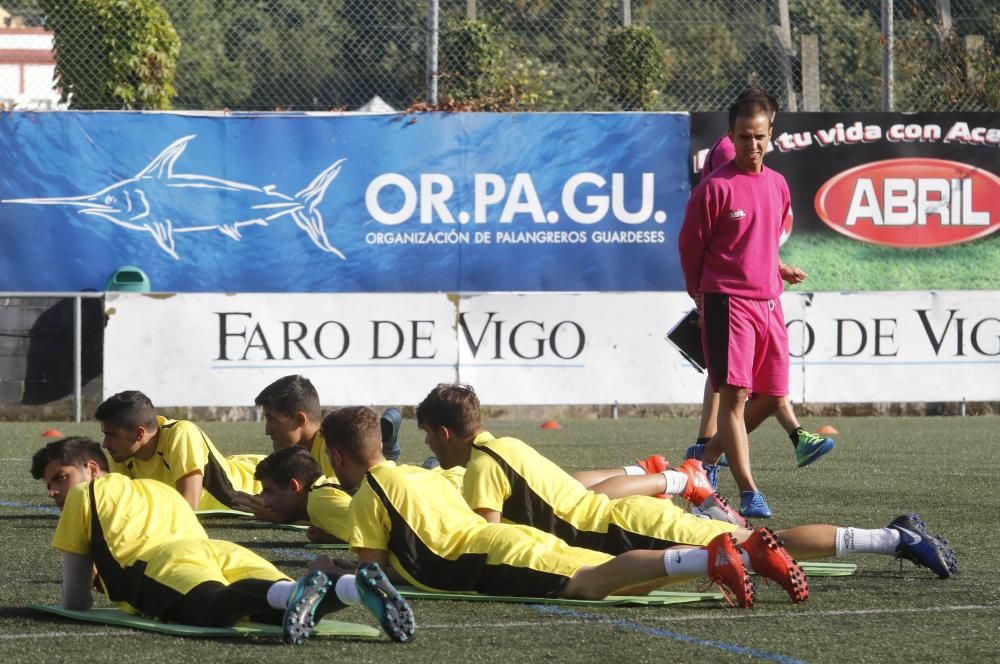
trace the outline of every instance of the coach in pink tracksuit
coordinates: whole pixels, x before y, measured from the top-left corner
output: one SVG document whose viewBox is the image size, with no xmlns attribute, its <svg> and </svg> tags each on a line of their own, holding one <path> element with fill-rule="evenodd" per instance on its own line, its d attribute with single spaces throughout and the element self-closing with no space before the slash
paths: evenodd
<svg viewBox="0 0 1000 664">
<path fill-rule="evenodd" d="M 717 168 L 692 191 L 679 237 L 680 256 L 688 293 L 697 301 L 702 317 L 702 334 L 709 379 L 720 395 L 718 434 L 706 447 L 703 458 L 706 463 L 715 463 L 724 452 L 741 493 L 740 510 L 744 516 L 767 518 L 772 515 L 763 495 L 758 491 L 750 470 L 747 430 L 744 420 L 744 404 L 751 393 L 768 416 L 778 408 L 780 398 L 788 394 L 788 341 L 780 300 L 783 277 L 792 282 L 800 280 L 797 274 L 780 274 L 797 268 L 781 266 L 778 253 L 783 220 L 790 207 L 789 187 L 782 176 L 762 164 L 771 135 L 771 110 L 761 98 L 739 99 L 729 110 L 729 135 L 736 151 L 733 160 Z"/>
</svg>

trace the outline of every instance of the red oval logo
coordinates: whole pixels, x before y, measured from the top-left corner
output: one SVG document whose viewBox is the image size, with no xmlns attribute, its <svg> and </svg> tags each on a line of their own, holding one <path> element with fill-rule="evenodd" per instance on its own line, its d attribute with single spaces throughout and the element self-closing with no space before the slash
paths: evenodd
<svg viewBox="0 0 1000 664">
<path fill-rule="evenodd" d="M 1000 228 L 1000 177 L 980 168 L 959 162 L 927 158 L 901 158 L 868 163 L 839 173 L 822 185 L 815 196 L 814 207 L 821 220 L 835 231 L 864 242 L 906 248 L 927 248 L 963 243 L 986 236 Z"/>
</svg>

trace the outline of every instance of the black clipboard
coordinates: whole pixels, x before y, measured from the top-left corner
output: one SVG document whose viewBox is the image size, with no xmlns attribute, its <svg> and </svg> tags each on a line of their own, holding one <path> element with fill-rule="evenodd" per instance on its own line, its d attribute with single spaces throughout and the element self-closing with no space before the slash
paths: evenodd
<svg viewBox="0 0 1000 664">
<path fill-rule="evenodd" d="M 701 337 L 700 317 L 697 309 L 692 309 L 667 332 L 666 338 L 694 368 L 701 373 L 705 373 L 705 360 Z"/>
</svg>

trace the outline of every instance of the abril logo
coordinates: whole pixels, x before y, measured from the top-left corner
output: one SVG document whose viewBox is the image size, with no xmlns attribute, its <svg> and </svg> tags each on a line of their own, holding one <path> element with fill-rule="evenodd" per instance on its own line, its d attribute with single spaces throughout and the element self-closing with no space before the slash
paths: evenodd
<svg viewBox="0 0 1000 664">
<path fill-rule="evenodd" d="M 868 163 L 840 173 L 824 183 L 815 196 L 815 209 L 822 221 L 838 232 L 863 242 L 907 248 L 927 248 L 962 243 L 988 235 L 1000 228 L 1000 177 L 982 169 L 959 162 L 926 158 L 901 158 Z"/>
</svg>

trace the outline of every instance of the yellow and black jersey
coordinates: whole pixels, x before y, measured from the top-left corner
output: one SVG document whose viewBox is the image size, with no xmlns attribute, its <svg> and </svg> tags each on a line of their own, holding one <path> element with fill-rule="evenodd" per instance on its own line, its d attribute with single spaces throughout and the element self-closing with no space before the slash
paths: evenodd
<svg viewBox="0 0 1000 664">
<path fill-rule="evenodd" d="M 472 452 L 463 483 L 463 495 L 472 509 L 487 509 L 500 512 L 505 521 L 531 526 L 555 535 L 569 544 L 615 555 L 634 549 L 663 549 L 677 544 L 704 545 L 720 533 L 733 531 L 737 527 L 727 523 L 696 518 L 670 502 L 647 496 L 635 496 L 615 500 L 588 490 L 570 475 L 522 441 L 512 438 L 495 438 L 486 431 L 474 438 Z"/>
<path fill-rule="evenodd" d="M 68 494 L 51 544 L 57 550 L 87 556 L 94 560 L 105 595 L 125 610 L 159 617 L 164 615 L 196 586 L 206 582 L 230 583 L 249 578 L 274 581 L 288 578 L 270 563 L 245 548 L 230 542 L 210 540 L 189 505 L 175 489 L 155 480 L 132 480 L 120 474 L 110 473 L 74 487 Z"/>
<path fill-rule="evenodd" d="M 253 478 L 256 464 L 262 459 L 263 455 L 237 455 L 229 458 L 223 457 L 205 433 L 195 424 L 186 420 L 170 420 L 158 415 L 159 436 L 154 456 L 146 461 L 133 457 L 123 462 L 111 461 L 110 471 L 123 474 L 134 479 L 153 479 L 175 487 L 178 480 L 194 472 L 200 472 L 203 476 L 203 489 L 199 509 L 232 508 L 234 495 L 238 492 L 257 494 L 261 491 L 260 483 Z"/>
<path fill-rule="evenodd" d="M 329 482 L 337 483 L 339 481 L 333 468 L 328 456 L 326 442 L 321 430 L 318 430 L 313 437 L 310 447 L 310 455 L 319 463 L 322 473 Z"/>
<path fill-rule="evenodd" d="M 598 565 L 612 558 L 599 552 L 571 547 L 553 536 L 530 527 L 508 524 L 490 524 L 472 511 L 444 474 L 413 466 L 399 466 L 387 461 L 372 467 L 351 503 L 351 534 L 349 540 L 352 550 L 369 549 L 388 552 L 391 563 L 409 583 L 425 589 L 449 592 L 474 592 L 497 595 L 548 596 L 557 594 L 581 567 Z"/>
<path fill-rule="evenodd" d="M 308 488 L 307 511 L 310 523 L 331 535 L 345 542 L 349 539 L 351 530 L 350 511 L 351 495 L 344 487 L 327 477 L 321 476 Z"/>
</svg>

